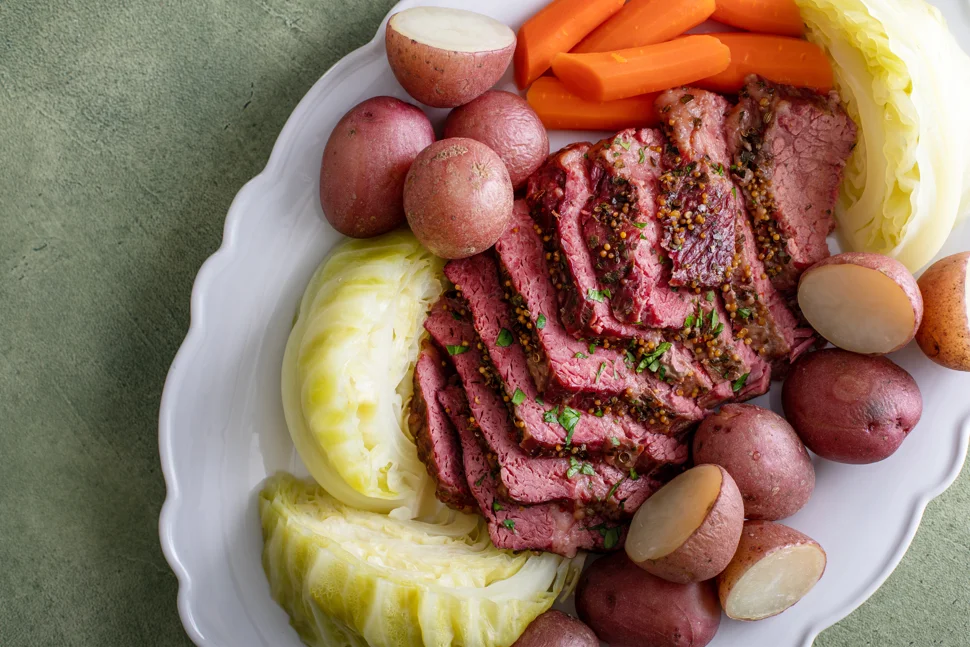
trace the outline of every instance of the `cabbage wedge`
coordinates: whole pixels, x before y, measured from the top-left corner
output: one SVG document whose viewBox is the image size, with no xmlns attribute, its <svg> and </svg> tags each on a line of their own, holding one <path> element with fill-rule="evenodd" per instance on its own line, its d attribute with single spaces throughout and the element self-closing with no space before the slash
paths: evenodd
<svg viewBox="0 0 970 647">
<path fill-rule="evenodd" d="M 364 510 L 396 514 L 407 519 L 433 513 L 441 505 L 434 499 L 434 486 L 418 456 L 406 423 L 406 410 L 411 396 L 413 371 L 426 312 L 442 292 L 442 261 L 423 248 L 409 231 L 399 230 L 374 239 L 348 241 L 339 245 L 315 273 L 305 292 L 297 319 L 286 346 L 282 370 L 282 396 L 287 425 L 299 455 L 315 480 L 342 503 Z"/>
<path fill-rule="evenodd" d="M 922 0 L 796 0 L 806 24 L 806 37 L 826 50 L 833 63 L 836 85 L 859 129 L 859 142 L 847 165 L 837 213 L 841 234 L 852 250 L 874 252 L 893 256 L 915 272 L 935 256 L 950 233 L 958 216 L 970 210 L 970 128 L 964 114 L 970 98 L 970 60 L 958 45 L 939 11 Z"/>
<path fill-rule="evenodd" d="M 317 485 L 281 472 L 265 482 L 259 501 L 264 540 L 263 562 L 274 599 L 290 614 L 291 622 L 303 641 L 312 647 L 509 647 L 535 617 L 548 609 L 560 595 L 572 590 L 582 568 L 582 556 L 571 560 L 553 554 L 515 553 L 494 548 L 482 518 L 450 511 L 440 523 L 426 523 L 358 510 L 342 504 Z"/>
</svg>

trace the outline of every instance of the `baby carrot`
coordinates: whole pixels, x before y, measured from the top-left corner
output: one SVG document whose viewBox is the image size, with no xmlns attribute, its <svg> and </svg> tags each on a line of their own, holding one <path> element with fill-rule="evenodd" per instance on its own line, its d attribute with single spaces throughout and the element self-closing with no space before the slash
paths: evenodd
<svg viewBox="0 0 970 647">
<path fill-rule="evenodd" d="M 716 6 L 712 18 L 717 21 L 749 31 L 796 37 L 804 35 L 804 25 L 798 8 L 794 0 L 716 0 Z"/>
<path fill-rule="evenodd" d="M 623 7 L 625 0 L 554 0 L 525 23 L 518 32 L 516 49 L 514 57 L 515 79 L 519 88 L 523 89 L 547 70 L 556 54 L 569 51 L 595 28 Z"/>
<path fill-rule="evenodd" d="M 552 65 L 555 74 L 569 90 L 588 100 L 609 101 L 667 89 L 691 83 L 723 72 L 730 64 L 730 50 L 716 38 L 706 35 L 693 35 L 675 39 L 669 42 L 611 52 L 582 54 L 557 54 Z"/>
<path fill-rule="evenodd" d="M 597 28 L 573 49 L 573 53 L 585 53 L 602 52 L 644 46 L 671 40 L 708 19 L 715 11 L 715 0 L 631 0 L 626 6 Z"/>
<path fill-rule="evenodd" d="M 730 65 L 724 71 L 699 81 L 698 86 L 718 92 L 737 92 L 743 87 L 745 78 L 751 74 L 757 74 L 773 82 L 828 91 L 833 85 L 833 72 L 831 63 L 822 49 L 815 44 L 799 39 L 759 34 L 725 33 L 711 35 L 729 48 L 731 55 Z"/>
<path fill-rule="evenodd" d="M 556 77 L 542 76 L 534 82 L 527 93 L 527 100 L 539 116 L 546 128 L 552 130 L 618 130 L 631 127 L 643 127 L 656 125 L 659 120 L 654 106 L 658 93 L 653 93 L 607 102 L 588 101 L 572 93 Z"/>
</svg>

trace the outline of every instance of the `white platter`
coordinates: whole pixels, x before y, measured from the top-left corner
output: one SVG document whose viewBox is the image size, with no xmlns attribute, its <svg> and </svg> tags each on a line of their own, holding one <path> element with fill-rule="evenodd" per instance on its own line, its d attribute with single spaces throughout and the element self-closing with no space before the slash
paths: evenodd
<svg viewBox="0 0 970 647">
<path fill-rule="evenodd" d="M 262 479 L 280 469 L 303 472 L 285 427 L 280 395 L 280 368 L 283 351 L 299 298 L 311 274 L 339 236 L 323 223 L 317 194 L 320 155 L 331 129 L 348 109 L 365 98 L 385 94 L 409 100 L 386 66 L 382 25 L 374 40 L 344 58 L 312 87 L 286 123 L 264 171 L 244 186 L 233 201 L 226 222 L 222 246 L 201 268 L 192 293 L 190 329 L 167 377 L 160 413 L 160 453 L 168 494 L 160 519 L 161 546 L 180 583 L 178 608 L 187 633 L 199 647 L 298 647 L 300 643 L 284 612 L 272 601 L 261 565 L 261 536 L 255 496 Z M 954 481 L 965 459 L 970 428 L 970 374 L 951 373 L 930 363 L 913 345 L 892 357 L 915 376 L 924 394 L 924 418 L 893 458 L 870 466 L 847 466 L 817 459 L 817 488 L 807 507 L 787 522 L 818 540 L 828 552 L 828 569 L 818 586 L 800 604 L 778 617 L 757 623 L 724 621 L 712 647 L 808 647 L 818 633 L 855 609 L 877 589 L 899 562 L 914 535 L 926 504 Z M 492 0 L 486 3 L 455 0 L 404 0 L 391 13 L 420 4 L 475 8 L 515 27 L 544 4 L 546 0 Z M 937 0 L 962 44 L 970 43 L 970 18 L 960 0 Z M 944 254 L 970 249 L 970 225 L 965 225 L 950 238 Z M 553 150 L 578 139 L 596 140 L 602 134 L 550 133 Z M 778 387 L 757 402 L 780 411 Z M 445 111 L 432 110 L 429 114 L 439 126 Z M 513 89 L 508 75 L 502 87 Z"/>
</svg>

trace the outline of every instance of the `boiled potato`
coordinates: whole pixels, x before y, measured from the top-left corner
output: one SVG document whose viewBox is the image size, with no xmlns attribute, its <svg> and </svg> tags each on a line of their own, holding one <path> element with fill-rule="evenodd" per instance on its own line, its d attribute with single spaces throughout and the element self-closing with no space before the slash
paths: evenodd
<svg viewBox="0 0 970 647">
<path fill-rule="evenodd" d="M 431 107 L 450 108 L 465 104 L 479 96 L 494 85 L 503 75 L 508 67 L 515 49 L 516 39 L 514 32 L 507 26 L 489 17 L 471 11 L 440 7 L 414 7 L 393 15 L 388 22 L 385 37 L 388 62 L 395 76 L 404 89 L 415 99 Z"/>
<path fill-rule="evenodd" d="M 536 617 L 512 647 L 599 647 L 599 641 L 593 631 L 581 621 L 557 610 L 550 610 Z"/>
<path fill-rule="evenodd" d="M 516 94 L 502 91 L 489 91 L 470 102 L 451 111 L 446 121 L 444 131 L 445 138 L 466 137 L 483 143 L 493 149 L 505 163 L 514 187 L 520 188 L 532 173 L 545 161 L 549 154 L 549 140 L 542 122 L 529 103 Z"/>
<path fill-rule="evenodd" d="M 924 302 L 924 318 L 916 336 L 917 342 L 923 352 L 933 361 L 952 370 L 970 371 L 970 251 L 950 256 L 939 261 L 926 270 L 918 282 Z"/>
<path fill-rule="evenodd" d="M 868 253 L 844 253 L 822 260 L 804 272 L 798 286 L 798 304 L 808 322 L 826 339 L 839 348 L 862 354 L 886 354 L 902 348 L 913 339 L 922 319 L 923 301 L 914 276 L 898 261 L 883 255 Z"/>
<path fill-rule="evenodd" d="M 903 369 L 887 358 L 861 355 L 837 349 L 826 349 L 802 356 L 793 365 L 783 387 L 782 399 L 786 417 L 806 446 L 821 457 L 838 462 L 859 464 L 877 462 L 893 454 L 920 419 L 922 411 L 922 398 L 915 380 Z"/>
<path fill-rule="evenodd" d="M 598 637 L 612 647 L 703 647 L 712 641 L 719 626 L 721 616 L 714 580 L 684 584 L 672 583 L 635 567 L 623 552 L 595 561 L 584 573 L 577 588 L 576 605 L 580 618 L 591 627 Z"/>
<path fill-rule="evenodd" d="M 768 521 L 747 521 L 744 525 L 740 543 L 734 558 L 728 566 L 717 578 L 719 598 L 726 615 L 736 620 L 759 620 L 779 614 L 794 605 L 812 589 L 822 576 L 826 565 L 826 554 L 819 544 L 805 535 L 784 525 Z"/>
<path fill-rule="evenodd" d="M 434 254 L 449 259 L 465 258 L 484 251 L 491 247 L 506 230 L 511 219 L 513 203 L 513 188 L 506 168 L 496 153 L 482 143 L 466 138 L 452 138 L 438 141 L 419 154 L 411 168 L 405 181 L 404 204 L 407 219 L 416 237 Z"/>
<path fill-rule="evenodd" d="M 707 580 L 717 575 L 730 561 L 736 549 L 744 517 L 744 508 L 741 494 L 732 476 L 721 466 L 707 464 L 696 466 L 677 476 L 645 501 L 633 517 L 625 546 L 627 556 L 644 570 L 672 582 L 683 583 Z"/>
<path fill-rule="evenodd" d="M 345 114 L 331 133 L 323 153 L 320 176 L 320 200 L 326 220 L 340 233 L 355 238 L 369 238 L 389 232 L 404 223 L 403 189 L 406 176 L 416 156 L 436 139 L 431 123 L 419 108 L 392 97 L 381 96 L 365 100 Z"/>
<path fill-rule="evenodd" d="M 751 404 L 728 404 L 704 420 L 695 433 L 693 444 L 693 455 L 695 462 L 716 464 L 726 469 L 736 483 L 744 501 L 744 510 L 746 518 L 776 520 L 791 516 L 805 505 L 814 490 L 815 472 L 805 446 L 785 419 L 771 411 Z"/>
</svg>

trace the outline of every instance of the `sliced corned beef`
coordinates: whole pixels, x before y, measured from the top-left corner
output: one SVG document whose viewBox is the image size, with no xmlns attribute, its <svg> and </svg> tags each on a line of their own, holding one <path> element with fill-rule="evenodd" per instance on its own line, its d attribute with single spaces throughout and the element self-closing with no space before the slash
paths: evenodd
<svg viewBox="0 0 970 647">
<path fill-rule="evenodd" d="M 671 273 L 666 254 L 661 244 L 664 226 L 656 219 L 658 182 L 662 173 L 661 158 L 664 141 L 660 132 L 654 129 L 628 129 L 600 142 L 588 151 L 588 163 L 593 192 L 583 212 L 584 235 L 601 284 L 611 291 L 610 303 L 615 316 L 622 322 L 654 328 L 674 328 L 680 325 L 692 307 L 688 294 L 670 285 Z"/>
<path fill-rule="evenodd" d="M 704 413 L 693 400 L 675 393 L 675 387 L 659 380 L 648 369 L 636 374 L 637 365 L 615 349 L 600 348 L 597 352 L 565 333 L 553 313 L 543 319 L 539 330 L 540 312 L 531 313 L 519 306 L 519 317 L 530 322 L 538 337 L 527 338 L 530 354 L 541 352 L 548 393 L 553 397 L 543 396 L 549 406 L 563 394 L 580 394 L 600 399 L 604 414 L 608 407 L 612 415 L 599 418 L 585 414 L 590 420 L 585 426 L 599 429 L 598 443 L 603 443 L 615 424 L 622 424 L 638 437 L 648 437 L 654 433 L 677 433 L 704 417 Z M 474 257 L 450 262 L 444 272 L 461 292 L 474 318 L 474 324 L 509 394 L 528 376 L 529 361 L 519 343 L 501 343 L 513 326 L 495 261 L 491 256 L 481 254 Z M 531 431 L 531 423 L 525 416 L 530 415 L 537 419 L 544 418 L 544 410 L 533 402 L 515 406 L 516 415 L 525 425 L 527 433 Z M 536 280 L 534 272 L 521 272 L 522 257 L 508 256 L 526 291 L 532 292 Z M 623 421 L 613 412 L 633 414 L 638 420 Z M 547 281 L 540 273 L 538 281 Z M 574 438 L 576 444 L 585 443 Z"/>
<path fill-rule="evenodd" d="M 577 515 L 573 507 L 553 502 L 529 506 L 513 502 L 501 496 L 500 482 L 493 473 L 488 457 L 482 448 L 469 420 L 471 416 L 464 392 L 459 388 L 452 387 L 439 393 L 438 399 L 448 411 L 458 432 L 463 451 L 464 472 L 467 473 L 468 483 L 486 521 L 493 544 L 500 548 L 514 550 L 539 550 L 553 552 L 572 558 L 578 550 L 615 550 L 622 546 L 625 535 L 625 526 L 607 521 L 602 517 Z"/>
<path fill-rule="evenodd" d="M 734 232 L 729 241 L 721 240 L 707 248 L 711 255 L 701 266 L 721 273 L 720 278 L 706 270 L 704 275 L 691 278 L 691 287 L 711 286 L 720 288 L 731 323 L 737 337 L 767 359 L 784 361 L 800 353 L 804 337 L 796 319 L 769 280 L 762 262 L 759 258 L 752 230 L 740 196 L 727 173 L 729 161 L 724 135 L 726 114 L 730 105 L 723 97 L 703 90 L 681 88 L 664 92 L 656 102 L 664 120 L 665 130 L 676 151 L 669 151 L 665 159 L 671 169 L 661 184 L 670 179 L 673 186 L 690 185 L 688 193 L 699 199 L 683 199 L 683 192 L 672 192 L 661 198 L 661 211 L 672 210 L 667 222 L 672 241 L 677 244 L 693 238 L 692 253 L 705 250 L 699 243 L 725 232 Z M 701 238 L 696 226 L 699 213 L 703 224 L 716 221 L 718 231 Z M 725 266 L 721 261 L 722 252 L 729 249 L 731 257 Z M 675 260 L 675 278 L 678 271 Z"/>
<path fill-rule="evenodd" d="M 764 258 L 765 269 L 776 288 L 784 292 L 794 289 L 801 272 L 829 255 L 826 237 L 835 228 L 832 213 L 836 203 L 845 163 L 856 143 L 856 126 L 841 106 L 837 93 L 820 94 L 812 90 L 773 84 L 752 74 L 739 96 L 739 102 L 730 113 L 726 125 L 726 138 L 733 161 L 731 172 L 743 193 L 753 222 L 759 252 Z"/>
<path fill-rule="evenodd" d="M 439 346 L 448 349 L 453 363 L 464 386 L 472 408 L 490 445 L 498 452 L 498 443 L 508 443 L 514 448 L 516 439 L 525 450 L 575 458 L 588 454 L 603 455 L 625 469 L 636 464 L 639 473 L 648 473 L 661 464 L 687 462 L 687 447 L 679 438 L 650 431 L 641 423 L 628 416 L 592 415 L 564 405 L 552 406 L 541 399 L 529 374 L 522 348 L 516 342 L 503 347 L 494 343 L 501 333 L 501 322 L 496 321 L 481 333 L 490 340 L 479 336 L 467 317 L 455 318 L 455 313 L 468 309 L 462 302 L 445 299 L 435 306 L 425 323 L 425 327 Z M 615 468 L 595 463 L 596 474 Z M 505 402 L 515 411 L 515 423 L 509 418 Z M 606 494 L 595 487 L 591 492 L 602 499 Z M 516 501 L 529 494 L 524 492 L 511 495 Z M 606 471 L 604 478 L 624 472 Z M 510 447 L 508 456 L 526 455 L 520 450 L 513 455 Z M 502 480 L 511 488 L 514 480 Z M 486 348 L 493 356 L 485 355 Z"/>
<path fill-rule="evenodd" d="M 444 389 L 452 372 L 449 364 L 443 360 L 438 351 L 430 342 L 423 343 L 413 373 L 413 392 L 408 419 L 409 429 L 416 442 L 418 456 L 435 482 L 437 498 L 452 508 L 467 512 L 475 511 L 477 506 L 468 487 L 462 465 L 461 449 L 454 428 L 437 399 L 437 393 Z"/>
<path fill-rule="evenodd" d="M 676 396 L 672 383 L 695 397 L 712 386 L 705 373 L 695 365 L 691 354 L 678 343 L 669 343 L 658 330 L 644 330 L 638 338 L 622 342 L 605 340 L 601 343 L 581 341 L 569 335 L 557 316 L 555 289 L 546 274 L 542 241 L 533 229 L 526 205 L 520 201 L 515 206 L 511 226 L 495 245 L 504 272 L 502 284 L 494 283 L 495 294 L 490 296 L 491 277 L 475 276 L 489 271 L 490 259 L 477 259 L 452 263 L 445 269 L 454 283 L 479 286 L 474 295 L 465 290 L 467 299 L 492 299 L 503 296 L 511 300 L 514 309 L 510 324 L 526 351 L 530 369 L 540 391 L 547 400 L 554 401 L 579 393 L 610 397 L 627 393 L 635 394 L 649 392 L 671 412 L 685 414 L 693 420 L 698 413 L 694 404 Z M 683 316 L 676 322 L 678 327 L 684 321 Z"/>
</svg>

